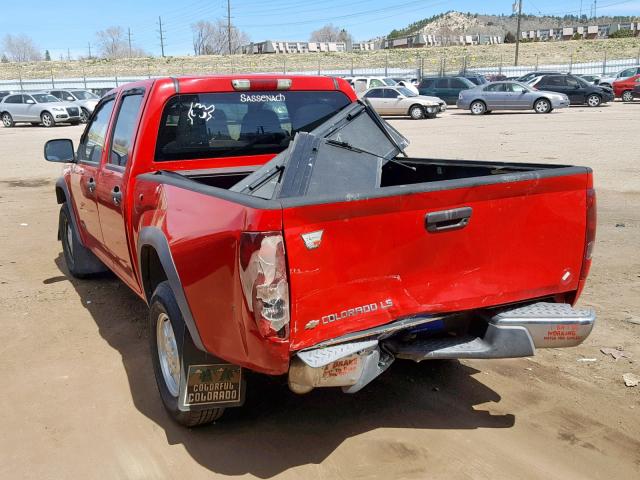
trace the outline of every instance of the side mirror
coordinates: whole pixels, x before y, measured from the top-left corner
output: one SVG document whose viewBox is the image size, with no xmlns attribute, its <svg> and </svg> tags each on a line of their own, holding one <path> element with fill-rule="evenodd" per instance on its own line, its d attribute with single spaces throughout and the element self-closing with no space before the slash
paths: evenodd
<svg viewBox="0 0 640 480">
<path fill-rule="evenodd" d="M 25 103 L 28 104 L 35 104 L 35 101 L 32 99 L 27 99 Z"/>
<path fill-rule="evenodd" d="M 44 147 L 44 156 L 47 161 L 59 163 L 65 163 L 76 162 L 75 153 L 73 143 L 73 141 L 69 139 L 55 139 L 47 141 Z"/>
<path fill-rule="evenodd" d="M 593 82 L 596 86 L 597 85 L 600 83 L 600 79 L 596 78 L 596 80 L 595 78 Z"/>
<path fill-rule="evenodd" d="M 574 89 L 579 89 L 580 87 L 580 85 L 576 84 L 575 86 L 574 84 Z"/>
<path fill-rule="evenodd" d="M 68 101 L 75 101 L 75 98 L 71 96 L 67 96 L 66 99 Z"/>
</svg>

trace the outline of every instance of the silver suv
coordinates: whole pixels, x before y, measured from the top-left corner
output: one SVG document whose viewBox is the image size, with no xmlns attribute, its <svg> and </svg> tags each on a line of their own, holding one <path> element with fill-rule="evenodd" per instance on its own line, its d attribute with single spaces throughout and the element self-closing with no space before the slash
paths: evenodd
<svg viewBox="0 0 640 480">
<path fill-rule="evenodd" d="M 82 123 L 87 123 L 88 119 L 92 113 L 100 98 L 88 90 L 78 89 L 66 90 L 68 89 L 59 89 L 55 90 L 50 90 L 49 93 L 64 102 L 69 102 L 80 108 L 80 119 Z"/>
<path fill-rule="evenodd" d="M 66 104 L 60 101 L 55 97 L 45 92 L 38 92 L 26 94 L 12 94 L 4 97 L 0 103 L 0 118 L 5 127 L 12 127 L 16 123 L 25 122 L 34 125 L 42 124 L 46 127 L 50 127 L 54 126 L 58 123 L 68 123 L 75 125 L 80 124 L 80 108 L 71 104 Z"/>
</svg>

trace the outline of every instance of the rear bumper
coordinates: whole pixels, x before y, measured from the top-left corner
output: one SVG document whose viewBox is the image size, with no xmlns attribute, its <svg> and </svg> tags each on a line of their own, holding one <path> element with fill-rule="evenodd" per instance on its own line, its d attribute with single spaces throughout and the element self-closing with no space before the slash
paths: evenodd
<svg viewBox="0 0 640 480">
<path fill-rule="evenodd" d="M 289 375 L 289 384 L 292 390 L 298 393 L 304 393 L 316 387 L 341 386 L 348 394 L 358 391 L 384 371 L 396 358 L 411 360 L 418 362 L 431 359 L 490 359 L 532 356 L 537 348 L 555 348 L 576 346 L 583 342 L 592 330 L 596 318 L 594 310 L 574 310 L 570 305 L 539 302 L 523 307 L 501 311 L 487 320 L 485 332 L 480 336 L 464 335 L 429 336 L 407 335 L 417 325 L 415 321 L 405 329 L 381 333 L 379 329 L 371 336 L 362 335 L 356 339 L 349 339 L 345 342 L 302 351 L 293 359 Z M 442 319 L 425 319 L 425 324 Z"/>
</svg>

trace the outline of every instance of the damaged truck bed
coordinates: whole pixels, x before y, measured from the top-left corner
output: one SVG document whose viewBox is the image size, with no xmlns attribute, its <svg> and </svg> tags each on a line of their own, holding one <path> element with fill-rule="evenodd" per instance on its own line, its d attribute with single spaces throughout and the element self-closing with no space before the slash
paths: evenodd
<svg viewBox="0 0 640 480">
<path fill-rule="evenodd" d="M 586 167 L 416 158 L 404 154 L 409 142 L 356 97 L 342 80 L 312 77 L 260 80 L 220 78 L 208 82 L 181 80 L 180 95 L 163 79 L 151 84 L 124 175 L 121 204 L 129 257 L 112 263 L 114 271 L 150 304 L 152 329 L 161 321 L 177 335 L 172 375 L 165 375 L 156 335 L 151 339 L 158 383 L 166 407 L 181 424 L 198 424 L 191 413 L 214 412 L 240 404 L 246 392 L 244 370 L 287 376 L 292 390 L 301 394 L 317 387 L 341 387 L 348 393 L 359 391 L 397 359 L 420 361 L 437 358 L 501 358 L 533 355 L 536 348 L 572 347 L 588 337 L 595 320 L 594 311 L 573 309 L 588 276 L 595 233 L 595 198 L 591 171 Z M 223 146 L 238 145 L 236 153 L 221 159 L 211 153 L 219 141 L 211 124 L 223 103 L 209 106 L 198 93 L 204 88 L 224 92 L 218 102 L 262 102 L 248 107 L 241 132 L 252 130 L 235 138 L 231 124 Z M 215 379 L 192 376 L 193 367 L 224 369 L 226 378 L 234 378 L 235 396 L 191 402 L 193 390 L 221 388 Z M 302 107 L 294 101 L 298 92 L 312 92 L 317 105 L 308 128 L 295 128 Z M 161 139 L 168 135 L 157 127 L 159 116 L 172 124 L 171 161 L 162 163 Z M 268 142 L 276 156 L 252 156 L 245 154 L 261 142 Z M 176 95 L 187 97 L 183 108 L 161 113 Z M 201 118 L 204 139 L 195 143 L 193 130 Z M 255 88 L 261 93 L 243 98 L 233 91 Z M 108 266 L 102 247 L 87 249 Z M 180 147 L 185 144 L 185 160 L 180 160 Z M 119 267 L 127 260 L 131 271 Z"/>
</svg>

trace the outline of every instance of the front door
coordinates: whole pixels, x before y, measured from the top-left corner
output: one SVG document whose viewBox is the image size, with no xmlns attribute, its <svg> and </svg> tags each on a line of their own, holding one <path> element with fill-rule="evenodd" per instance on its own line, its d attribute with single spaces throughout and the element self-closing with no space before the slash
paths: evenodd
<svg viewBox="0 0 640 480">
<path fill-rule="evenodd" d="M 130 198 L 127 197 L 126 180 L 128 174 L 127 165 L 132 154 L 135 142 L 139 115 L 144 95 L 144 90 L 137 88 L 128 91 L 124 91 L 118 102 L 118 108 L 108 144 L 109 148 L 99 174 L 97 193 L 98 209 L 104 245 L 113 271 L 134 290 L 139 291 L 134 272 L 129 248 L 125 215 Z"/>
<path fill-rule="evenodd" d="M 581 104 L 585 103 L 587 88 L 582 84 L 575 78 L 571 76 L 567 76 L 565 79 L 567 87 L 567 91 L 566 92 L 569 97 L 571 104 Z"/>
<path fill-rule="evenodd" d="M 72 169 L 70 179 L 70 187 L 77 215 L 79 233 L 85 246 L 93 250 L 102 252 L 102 237 L 96 199 L 96 192 L 99 166 L 105 150 L 107 127 L 114 107 L 114 96 L 103 100 L 96 108 L 96 114 L 91 122 L 87 127 L 81 138 L 77 153 L 77 162 Z"/>
<path fill-rule="evenodd" d="M 505 83 L 494 83 L 484 88 L 482 96 L 485 101 L 488 110 L 498 109 L 505 108 Z"/>
</svg>

